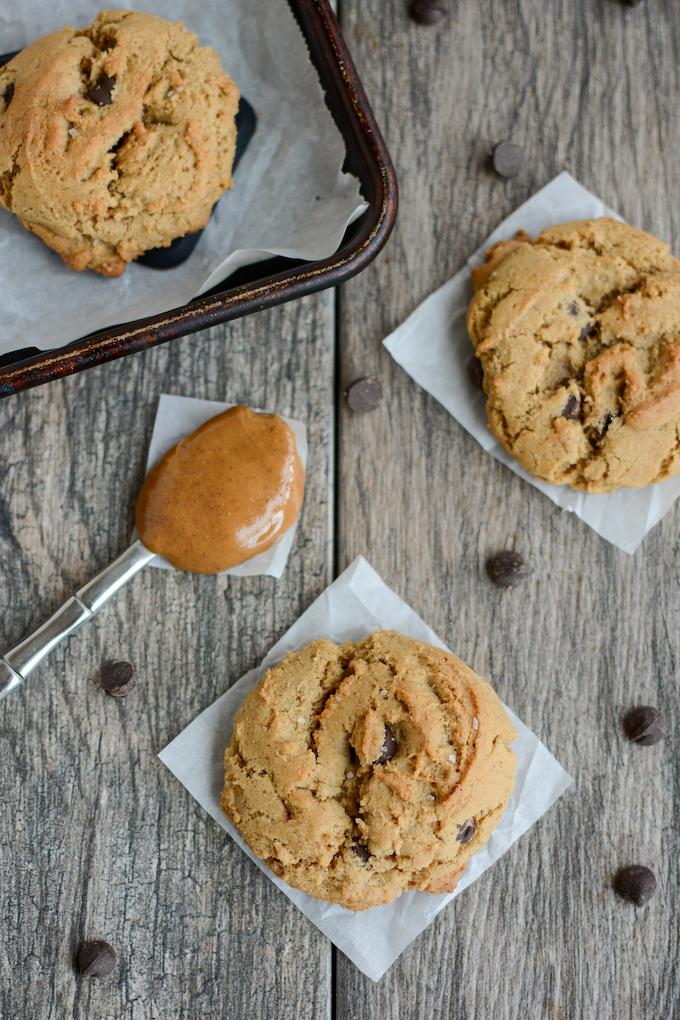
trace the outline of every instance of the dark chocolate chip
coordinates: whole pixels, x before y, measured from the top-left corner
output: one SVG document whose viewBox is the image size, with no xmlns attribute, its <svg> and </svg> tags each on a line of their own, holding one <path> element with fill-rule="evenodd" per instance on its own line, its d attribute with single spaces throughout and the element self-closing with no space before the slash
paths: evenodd
<svg viewBox="0 0 680 1020">
<path fill-rule="evenodd" d="M 569 420 L 578 420 L 581 412 L 581 397 L 574 394 L 569 394 L 561 416 Z"/>
<path fill-rule="evenodd" d="M 352 845 L 352 849 L 361 862 L 362 863 L 367 863 L 370 858 L 370 853 L 366 845 L 356 840 Z"/>
<path fill-rule="evenodd" d="M 390 726 L 386 723 L 384 729 L 384 737 L 379 757 L 376 759 L 375 764 L 384 764 L 393 758 L 395 754 L 397 746 L 396 736 Z"/>
<path fill-rule="evenodd" d="M 614 889 L 622 898 L 639 906 L 643 906 L 649 901 L 656 891 L 657 883 L 654 873 L 644 865 L 632 865 L 620 869 L 615 876 L 613 883 Z"/>
<path fill-rule="evenodd" d="M 630 710 L 624 718 L 623 723 L 624 730 L 629 740 L 645 746 L 650 746 L 656 744 L 666 736 L 667 730 L 665 720 L 656 708 L 649 706 L 639 706 Z"/>
<path fill-rule="evenodd" d="M 112 93 L 116 83 L 116 76 L 110 76 L 103 72 L 102 73 L 95 84 L 90 85 L 86 92 L 86 97 L 100 107 L 112 104 Z"/>
<path fill-rule="evenodd" d="M 492 160 L 493 168 L 499 176 L 506 178 L 513 178 L 520 172 L 523 160 L 523 153 L 521 148 L 513 142 L 507 141 L 502 141 L 493 149 Z"/>
<path fill-rule="evenodd" d="M 481 390 L 483 381 L 483 371 L 481 361 L 476 356 L 472 356 L 469 360 L 466 367 L 466 374 L 471 383 L 477 388 Z"/>
<path fill-rule="evenodd" d="M 583 341 L 591 337 L 596 334 L 598 329 L 598 325 L 596 321 L 591 321 L 584 326 L 581 331 L 579 335 L 579 340 Z"/>
<path fill-rule="evenodd" d="M 515 551 L 507 550 L 498 553 L 488 559 L 486 565 L 486 570 L 489 577 L 498 587 L 511 588 L 525 579 L 532 573 L 532 569 L 523 557 Z"/>
<path fill-rule="evenodd" d="M 567 306 L 567 313 L 571 316 L 575 317 L 578 316 L 580 309 L 578 303 L 572 300 Z"/>
<path fill-rule="evenodd" d="M 104 663 L 101 669 L 101 685 L 104 691 L 109 695 L 116 698 L 122 698 L 128 696 L 136 685 L 135 670 L 131 663 L 122 661 Z"/>
<path fill-rule="evenodd" d="M 77 959 L 78 970 L 81 976 L 98 978 L 110 975 L 115 967 L 116 955 L 112 947 L 106 942 L 102 940 L 94 940 L 82 944 L 78 950 Z"/>
<path fill-rule="evenodd" d="M 376 379 L 364 377 L 356 380 L 349 387 L 346 394 L 348 405 L 355 412 L 363 413 L 375 410 L 381 402 L 383 393 L 381 383 Z"/>
<path fill-rule="evenodd" d="M 416 22 L 423 25 L 433 25 L 442 21 L 448 13 L 448 5 L 442 0 L 411 0 L 408 9 L 409 16 Z"/>
<path fill-rule="evenodd" d="M 15 84 L 10 82 L 5 89 L 3 94 L 3 98 L 5 103 L 5 108 L 8 107 L 13 97 L 15 90 Z"/>
<path fill-rule="evenodd" d="M 607 411 L 595 428 L 595 434 L 597 439 L 602 439 L 608 430 L 613 420 L 613 415 Z"/>
<path fill-rule="evenodd" d="M 468 843 L 473 837 L 476 831 L 475 819 L 469 819 L 459 827 L 458 832 L 456 837 L 457 841 L 463 845 Z"/>
</svg>

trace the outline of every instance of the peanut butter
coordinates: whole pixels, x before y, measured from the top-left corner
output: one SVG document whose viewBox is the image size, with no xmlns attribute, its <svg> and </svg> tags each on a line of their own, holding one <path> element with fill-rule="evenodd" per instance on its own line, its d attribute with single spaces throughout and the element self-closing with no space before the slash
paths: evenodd
<svg viewBox="0 0 680 1020">
<path fill-rule="evenodd" d="M 304 470 L 298 455 L 294 433 L 279 416 L 257 413 L 244 406 L 237 406 L 213 417 L 171 449 L 147 475 L 136 502 L 136 525 L 142 541 L 148 549 L 163 556 L 178 569 L 199 573 L 218 573 L 242 563 L 267 549 L 297 521 L 303 500 Z"/>
</svg>

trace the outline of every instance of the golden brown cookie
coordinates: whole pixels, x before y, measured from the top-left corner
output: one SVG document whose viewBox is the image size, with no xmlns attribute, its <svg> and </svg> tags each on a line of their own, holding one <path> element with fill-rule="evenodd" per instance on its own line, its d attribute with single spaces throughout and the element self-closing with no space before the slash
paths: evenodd
<svg viewBox="0 0 680 1020">
<path fill-rule="evenodd" d="M 488 839 L 499 820 L 514 787 L 516 762 L 509 745 L 516 735 L 501 702 L 488 684 L 455 656 L 393 632 L 377 632 L 361 643 L 335 644 L 324 639 L 309 644 L 271 669 L 241 705 L 226 754 L 222 807 L 254 852 L 284 881 L 318 898 L 359 910 L 388 902 L 410 888 L 436 893 L 452 890 L 468 861 Z"/>
<path fill-rule="evenodd" d="M 545 480 L 598 494 L 622 487 L 642 487 L 680 472 L 680 262 L 671 255 L 666 244 L 646 233 L 609 218 L 568 223 L 545 230 L 532 241 L 525 236 L 496 246 L 487 253 L 487 263 L 473 272 L 474 297 L 468 311 L 468 331 L 483 368 L 489 426 L 496 437 L 527 471 Z"/>
<path fill-rule="evenodd" d="M 171 23 L 154 15 L 122 11 L 104 11 L 85 29 L 64 28 L 33 43 L 0 70 L 0 202 L 76 270 L 92 269 L 106 276 L 120 276 L 128 263 L 150 249 L 169 245 L 173 239 L 206 226 L 214 203 L 230 185 L 236 137 L 235 117 L 239 100 L 239 90 L 223 69 L 216 51 L 203 46 L 181 23 Z"/>
</svg>

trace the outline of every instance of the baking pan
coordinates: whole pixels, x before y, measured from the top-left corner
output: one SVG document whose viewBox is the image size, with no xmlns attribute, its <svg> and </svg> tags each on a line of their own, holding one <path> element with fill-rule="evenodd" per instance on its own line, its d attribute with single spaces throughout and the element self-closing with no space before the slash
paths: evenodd
<svg viewBox="0 0 680 1020">
<path fill-rule="evenodd" d="M 384 142 L 328 0 L 287 0 L 305 37 L 330 110 L 345 140 L 347 154 L 344 168 L 357 176 L 369 208 L 347 231 L 339 249 L 329 258 L 315 262 L 300 262 L 276 257 L 241 269 L 207 293 L 181 307 L 154 316 L 102 330 L 60 348 L 48 351 L 17 351 L 0 358 L 0 397 L 51 381 L 186 335 L 338 284 L 364 269 L 376 256 L 388 238 L 396 216 L 398 197 L 395 173 Z"/>
</svg>

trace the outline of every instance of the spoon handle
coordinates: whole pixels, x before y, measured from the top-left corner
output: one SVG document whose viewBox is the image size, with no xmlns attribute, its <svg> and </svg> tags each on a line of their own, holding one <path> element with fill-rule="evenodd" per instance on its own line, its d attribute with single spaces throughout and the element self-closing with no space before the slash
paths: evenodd
<svg viewBox="0 0 680 1020">
<path fill-rule="evenodd" d="M 83 623 L 92 618 L 112 596 L 150 561 L 154 555 L 137 539 L 122 555 L 68 599 L 55 614 L 33 633 L 0 658 L 0 701 L 14 690 L 53 649 Z"/>
</svg>

